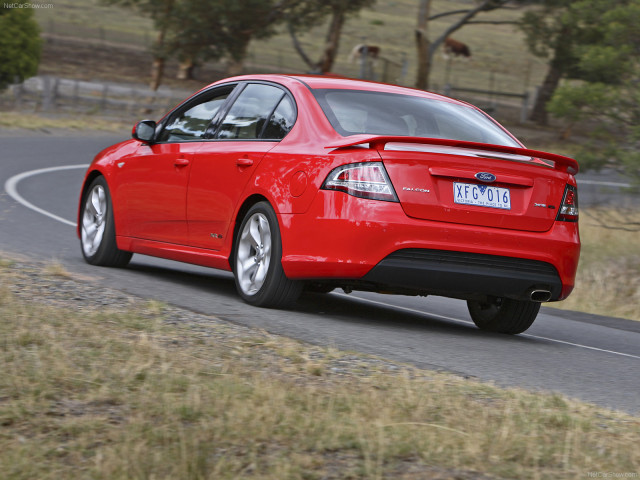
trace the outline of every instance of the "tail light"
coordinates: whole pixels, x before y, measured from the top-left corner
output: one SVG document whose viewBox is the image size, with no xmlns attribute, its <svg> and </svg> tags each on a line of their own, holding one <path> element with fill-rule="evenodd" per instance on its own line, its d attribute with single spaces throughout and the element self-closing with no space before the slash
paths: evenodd
<svg viewBox="0 0 640 480">
<path fill-rule="evenodd" d="M 322 189 L 341 191 L 353 196 L 370 199 L 387 201 L 398 202 L 398 198 L 394 190 L 390 180 L 381 162 L 367 162 L 365 163 L 351 164 L 341 166 L 332 170 L 323 184 Z"/>
<path fill-rule="evenodd" d="M 578 197 L 577 188 L 571 185 L 567 185 L 564 194 L 561 206 L 558 213 L 557 220 L 561 221 L 576 222 L 578 221 L 579 212 L 578 207 Z"/>
</svg>

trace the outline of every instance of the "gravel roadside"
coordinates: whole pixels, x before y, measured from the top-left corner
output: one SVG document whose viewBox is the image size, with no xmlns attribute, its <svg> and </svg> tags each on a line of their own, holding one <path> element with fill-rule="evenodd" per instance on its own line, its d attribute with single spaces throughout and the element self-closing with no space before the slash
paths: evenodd
<svg viewBox="0 0 640 480">
<path fill-rule="evenodd" d="M 0 256 L 0 288 L 6 288 L 15 296 L 26 301 L 43 304 L 47 306 L 69 309 L 81 313 L 99 312 L 124 314 L 133 313 L 147 317 L 154 316 L 160 318 L 163 324 L 189 329 L 198 335 L 213 341 L 222 348 L 235 349 L 238 345 L 261 346 L 281 341 L 288 345 L 291 358 L 285 358 L 285 362 L 296 364 L 305 364 L 309 373 L 320 376 L 346 376 L 355 375 L 363 377 L 384 373 L 396 374 L 414 369 L 408 366 L 359 353 L 339 351 L 333 348 L 315 346 L 272 334 L 265 331 L 229 322 L 214 316 L 205 315 L 159 302 L 151 301 L 102 286 L 96 280 L 71 274 L 58 264 L 9 259 Z M 252 356 L 258 350 L 267 357 L 263 358 L 265 367 L 273 363 L 267 356 L 276 354 L 281 361 L 283 352 L 288 348 L 253 349 Z M 176 337 L 172 342 L 180 343 Z"/>
</svg>

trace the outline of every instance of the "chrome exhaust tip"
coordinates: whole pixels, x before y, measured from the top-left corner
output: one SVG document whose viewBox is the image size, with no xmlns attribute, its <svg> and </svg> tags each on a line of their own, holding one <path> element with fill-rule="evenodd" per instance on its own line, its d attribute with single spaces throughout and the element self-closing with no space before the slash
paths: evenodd
<svg viewBox="0 0 640 480">
<path fill-rule="evenodd" d="M 530 300 L 534 302 L 548 302 L 551 298 L 552 294 L 549 290 L 535 289 L 530 292 Z"/>
</svg>

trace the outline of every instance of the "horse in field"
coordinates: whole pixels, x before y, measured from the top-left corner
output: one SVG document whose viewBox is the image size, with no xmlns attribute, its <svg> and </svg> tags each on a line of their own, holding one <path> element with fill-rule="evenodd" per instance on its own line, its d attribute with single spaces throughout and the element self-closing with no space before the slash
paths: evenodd
<svg viewBox="0 0 640 480">
<path fill-rule="evenodd" d="M 457 57 L 459 56 L 463 57 L 470 58 L 471 56 L 470 48 L 464 43 L 451 38 L 447 37 L 444 42 L 444 55 L 447 59 L 453 56 Z"/>
<path fill-rule="evenodd" d="M 348 58 L 350 63 L 355 63 L 356 59 L 361 58 L 365 53 L 368 59 L 376 60 L 379 55 L 381 50 L 380 47 L 372 45 L 358 44 L 352 50 Z"/>
</svg>

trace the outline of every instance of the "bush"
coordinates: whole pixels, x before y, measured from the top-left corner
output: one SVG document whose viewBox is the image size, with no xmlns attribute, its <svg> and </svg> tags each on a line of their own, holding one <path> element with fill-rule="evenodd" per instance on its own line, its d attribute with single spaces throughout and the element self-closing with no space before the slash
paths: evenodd
<svg viewBox="0 0 640 480">
<path fill-rule="evenodd" d="M 12 8 L 6 5 L 0 6 L 0 92 L 17 79 L 21 81 L 37 73 L 41 50 L 41 41 L 39 35 L 39 28 L 34 18 L 32 9 L 23 7 L 29 4 L 21 3 Z"/>
</svg>

